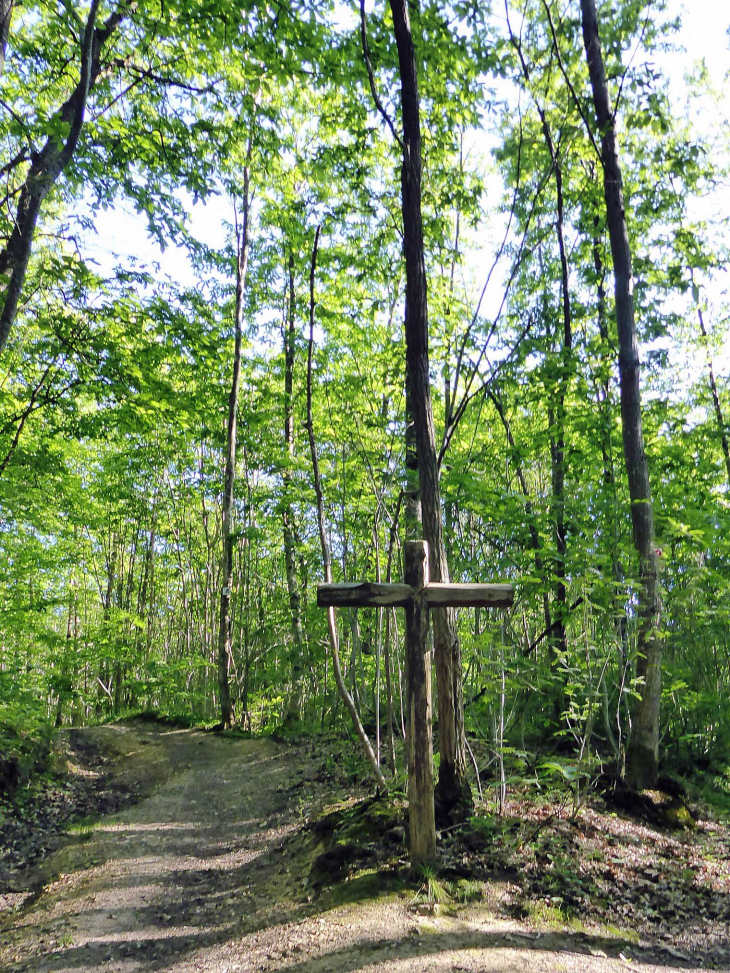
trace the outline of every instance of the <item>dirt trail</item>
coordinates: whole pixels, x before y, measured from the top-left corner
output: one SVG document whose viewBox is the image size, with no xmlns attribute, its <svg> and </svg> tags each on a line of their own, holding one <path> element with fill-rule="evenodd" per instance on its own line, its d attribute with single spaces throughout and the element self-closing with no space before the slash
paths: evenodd
<svg viewBox="0 0 730 973">
<path fill-rule="evenodd" d="M 299 874 L 286 863 L 286 843 L 302 824 L 296 784 L 312 772 L 306 754 L 267 740 L 222 739 L 211 734 L 124 725 L 107 732 L 124 734 L 146 754 L 156 752 L 170 774 L 157 790 L 134 807 L 101 822 L 85 840 L 76 840 L 45 862 L 46 876 L 53 878 L 30 904 L 0 927 L 0 969 L 5 973 L 153 973 L 248 973 L 252 971 L 319 973 L 346 971 L 513 971 L 523 973 L 669 969 L 634 957 L 630 962 L 601 957 L 598 943 L 583 935 L 529 933 L 517 923 L 496 920 L 485 910 L 471 908 L 454 917 L 414 915 L 405 896 L 368 900 L 328 909 L 306 899 Z"/>
</svg>

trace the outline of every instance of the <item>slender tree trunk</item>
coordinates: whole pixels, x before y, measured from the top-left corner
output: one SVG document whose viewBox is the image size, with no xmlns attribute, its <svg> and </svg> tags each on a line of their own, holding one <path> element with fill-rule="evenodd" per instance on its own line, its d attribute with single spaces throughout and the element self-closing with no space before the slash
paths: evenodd
<svg viewBox="0 0 730 973">
<path fill-rule="evenodd" d="M 493 389 L 487 389 L 487 394 L 494 406 L 499 416 L 506 434 L 508 444 L 515 458 L 515 468 L 518 481 L 525 502 L 524 506 L 530 537 L 530 541 L 534 554 L 535 571 L 539 578 L 544 578 L 544 565 L 541 552 L 541 544 L 534 507 L 531 498 L 523 468 L 516 445 L 509 420 L 506 414 L 504 405 L 497 391 Z M 546 631 L 552 631 L 552 622 L 548 586 L 542 585 L 543 614 Z"/>
<path fill-rule="evenodd" d="M 102 596 L 103 620 L 103 632 L 108 645 L 112 643 L 112 624 L 111 613 L 114 597 L 117 574 L 117 534 L 113 531 L 109 536 L 109 548 L 107 560 L 107 580 L 106 589 Z M 95 708 L 95 713 L 97 717 L 101 716 L 103 708 L 103 700 L 107 697 L 112 703 L 112 698 L 106 685 L 108 681 L 108 666 L 106 660 L 100 664 L 97 677 L 97 694 Z"/>
<path fill-rule="evenodd" d="M 702 340 L 707 362 L 708 376 L 708 382 L 711 394 L 718 427 L 727 476 L 727 482 L 730 487 L 730 444 L 728 440 L 728 427 L 725 420 L 714 371 L 714 366 L 702 309 L 699 298 L 699 292 L 693 280 L 692 285 Z"/>
<path fill-rule="evenodd" d="M 350 690 L 352 694 L 355 705 L 360 712 L 362 707 L 358 677 L 358 664 L 361 658 L 361 642 L 358 611 L 354 609 L 348 609 L 348 619 L 351 636 L 351 645 L 349 669 L 349 678 Z"/>
<path fill-rule="evenodd" d="M 557 638 L 557 646 L 562 653 L 567 652 L 567 640 L 565 622 L 567 611 L 566 565 L 567 551 L 567 533 L 565 513 L 566 490 L 565 486 L 567 465 L 565 451 L 566 419 L 566 400 L 570 378 L 572 350 L 572 314 L 569 285 L 569 270 L 564 235 L 564 201 L 562 168 L 546 119 L 542 127 L 555 172 L 557 213 L 556 230 L 561 269 L 561 295 L 563 324 L 559 355 L 559 372 L 556 410 L 557 428 L 552 450 L 553 458 L 553 498 L 555 509 L 556 567 L 556 596 L 559 627 Z"/>
<path fill-rule="evenodd" d="M 139 599 L 138 615 L 146 621 L 146 653 L 149 654 L 152 642 L 154 618 L 155 580 L 155 548 L 156 538 L 158 501 L 159 493 L 156 488 L 152 504 L 151 523 L 149 533 L 149 539 L 145 554 L 143 576 Z"/>
<path fill-rule="evenodd" d="M 124 553 L 126 545 L 124 537 L 122 539 L 122 560 L 118 585 L 117 603 L 129 620 L 132 604 L 132 596 L 135 578 L 135 569 L 141 529 L 137 526 L 131 546 L 128 562 L 126 566 L 126 584 L 124 574 L 125 569 L 124 560 Z M 125 680 L 128 674 L 128 666 L 125 659 L 127 646 L 134 643 L 134 637 L 131 627 L 127 629 L 128 621 L 121 630 L 121 635 L 115 660 L 113 681 L 114 689 L 113 711 L 116 716 L 128 700 L 125 690 Z"/>
<path fill-rule="evenodd" d="M 289 297 L 284 333 L 285 378 L 284 399 L 284 448 L 285 452 L 283 470 L 283 533 L 286 575 L 291 617 L 292 647 L 291 660 L 291 686 L 283 721 L 286 725 L 297 722 L 301 718 L 302 696 L 302 672 L 304 653 L 304 637 L 301 618 L 301 600 L 296 564 L 294 518 L 292 503 L 293 488 L 292 469 L 295 453 L 293 399 L 293 375 L 295 356 L 295 305 L 294 258 L 292 253 L 289 259 Z"/>
<path fill-rule="evenodd" d="M 323 559 L 324 583 L 332 583 L 332 569 L 331 554 L 326 532 L 324 501 L 314 430 L 312 410 L 312 372 L 314 337 L 315 303 L 314 290 L 316 265 L 320 228 L 316 232 L 312 255 L 310 275 L 310 313 L 307 370 L 307 408 L 306 425 L 309 441 L 316 503 L 317 523 Z M 339 694 L 349 713 L 355 730 L 379 788 L 386 792 L 388 788 L 367 734 L 364 728 L 354 701 L 347 688 L 342 673 L 339 654 L 339 641 L 334 608 L 329 607 L 327 612 L 330 647 L 335 681 Z"/>
<path fill-rule="evenodd" d="M 552 640 L 555 653 L 556 671 L 560 671 L 560 660 L 567 652 L 566 616 L 568 612 L 566 579 L 567 533 L 565 513 L 566 497 L 566 400 L 570 378 L 572 345 L 572 318 L 569 287 L 569 274 L 564 235 L 564 200 L 561 163 L 554 145 L 547 120 L 543 118 L 543 131 L 552 162 L 556 181 L 556 199 L 557 211 L 556 230 L 561 269 L 561 288 L 563 327 L 557 355 L 558 363 L 558 374 L 554 405 L 549 410 L 551 434 L 551 468 L 553 521 L 556 551 L 554 570 L 556 575 L 554 616 L 555 634 Z M 560 724 L 566 700 L 561 690 L 556 700 L 556 722 Z"/>
<path fill-rule="evenodd" d="M 66 633 L 66 637 L 57 689 L 58 695 L 54 725 L 58 728 L 62 726 L 64 705 L 66 701 L 73 699 L 73 681 L 76 675 L 75 664 L 72 668 L 70 660 L 71 654 L 75 655 L 75 633 L 74 620 L 77 614 L 77 608 L 78 592 L 75 577 L 75 570 L 72 566 L 71 572 L 69 600 Z"/>
<path fill-rule="evenodd" d="M 447 582 L 449 577 L 444 544 L 429 370 L 427 293 L 421 205 L 421 140 L 416 58 L 409 17 L 407 0 L 390 0 L 400 67 L 403 131 L 401 179 L 406 275 L 406 390 L 415 435 L 424 533 L 429 545 L 432 581 Z M 440 820 L 455 820 L 467 814 L 472 806 L 471 790 L 467 778 L 460 646 L 453 608 L 434 612 L 433 624 L 437 679 L 440 766 L 436 797 Z"/>
<path fill-rule="evenodd" d="M 565 518 L 566 476 L 565 434 L 566 426 L 566 399 L 570 377 L 572 350 L 572 312 L 569 285 L 569 269 L 564 234 L 564 197 L 562 164 L 545 111 L 534 92 L 533 97 L 539 117 L 555 180 L 556 196 L 556 233 L 560 263 L 561 297 L 563 326 L 558 356 L 558 373 L 555 393 L 548 409 L 548 419 L 550 430 L 551 476 L 552 486 L 552 515 L 556 552 L 554 570 L 556 580 L 554 620 L 550 628 L 554 634 L 551 640 L 559 655 L 567 653 L 567 640 L 565 622 L 567 614 L 566 562 L 567 552 L 567 534 Z M 509 7 L 507 2 L 505 8 L 511 41 L 517 53 L 526 85 L 531 86 L 530 70 L 523 53 L 521 40 L 513 34 L 509 20 Z M 558 696 L 556 718 L 559 723 L 562 714 L 562 700 Z"/>
<path fill-rule="evenodd" d="M 222 727 L 229 727 L 233 721 L 233 708 L 231 698 L 229 677 L 232 658 L 232 639 L 231 600 L 233 577 L 233 555 L 234 551 L 233 518 L 238 405 L 240 385 L 242 338 L 243 298 L 248 264 L 250 225 L 250 164 L 252 141 L 249 135 L 247 160 L 244 169 L 242 226 L 238 239 L 238 249 L 236 278 L 234 355 L 232 383 L 229 398 L 224 491 L 222 502 L 222 533 L 223 555 L 219 582 L 220 590 L 217 661 L 220 717 Z"/>
<path fill-rule="evenodd" d="M 595 0 L 581 0 L 583 36 L 601 144 L 607 222 L 614 268 L 615 300 L 619 348 L 619 365 L 623 440 L 629 487 L 634 542 L 640 561 L 639 616 L 637 674 L 643 682 L 641 695 L 634 708 L 632 733 L 627 752 L 626 779 L 631 786 L 641 788 L 655 784 L 658 772 L 659 725 L 661 685 L 661 644 L 658 631 L 661 606 L 649 473 L 643 438 L 640 390 L 640 360 L 634 312 L 631 252 L 628 236 L 614 118 L 609 96 L 598 29 Z"/>
<path fill-rule="evenodd" d="M 391 611 L 386 609 L 384 647 L 384 658 L 386 682 L 387 709 L 386 713 L 387 723 L 387 750 L 388 764 L 391 774 L 395 775 L 395 761 L 394 718 L 391 653 Z"/>
</svg>

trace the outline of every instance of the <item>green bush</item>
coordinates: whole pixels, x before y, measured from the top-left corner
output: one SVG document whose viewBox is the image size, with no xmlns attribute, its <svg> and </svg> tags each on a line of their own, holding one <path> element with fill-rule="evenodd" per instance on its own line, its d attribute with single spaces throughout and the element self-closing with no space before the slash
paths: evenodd
<svg viewBox="0 0 730 973">
<path fill-rule="evenodd" d="M 52 729 L 46 718 L 45 711 L 41 712 L 39 707 L 20 707 L 14 704 L 0 704 L 0 795 L 10 797 L 36 772 L 41 772 L 47 768 L 51 745 Z"/>
</svg>

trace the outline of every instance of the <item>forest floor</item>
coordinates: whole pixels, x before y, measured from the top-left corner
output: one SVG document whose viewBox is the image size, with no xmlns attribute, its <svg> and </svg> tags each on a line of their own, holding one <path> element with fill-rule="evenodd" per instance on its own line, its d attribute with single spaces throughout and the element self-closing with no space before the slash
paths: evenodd
<svg viewBox="0 0 730 973">
<path fill-rule="evenodd" d="M 702 822 L 691 830 L 661 831 L 589 804 L 571 821 L 570 808 L 554 802 L 514 801 L 497 816 L 442 837 L 440 871 L 420 882 L 408 879 L 402 828 L 393 803 L 363 801 L 347 772 L 347 750 L 322 742 L 294 744 L 213 734 L 133 721 L 67 732 L 60 757 L 68 766 L 68 779 L 24 804 L 20 822 L 8 807 L 0 828 L 0 968 L 6 973 L 153 973 L 205 973 L 379 971 L 567 971 L 730 969 L 730 831 L 718 822 Z M 68 827 L 68 814 L 108 812 Z M 365 836 L 363 821 L 377 833 Z"/>
</svg>

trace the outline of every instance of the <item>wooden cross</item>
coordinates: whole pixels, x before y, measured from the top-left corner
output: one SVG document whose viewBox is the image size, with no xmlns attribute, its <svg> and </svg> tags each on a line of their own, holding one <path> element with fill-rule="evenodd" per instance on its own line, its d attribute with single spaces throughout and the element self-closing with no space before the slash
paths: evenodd
<svg viewBox="0 0 730 973">
<path fill-rule="evenodd" d="M 428 544 L 423 540 L 406 541 L 404 583 L 358 583 L 322 584 L 318 586 L 317 602 L 319 607 L 403 607 L 406 611 L 407 703 L 408 725 L 408 778 L 410 853 L 412 864 L 435 861 L 436 845 L 434 802 L 431 681 L 431 654 L 428 648 L 428 608 L 467 607 L 505 607 L 512 604 L 514 592 L 512 584 L 481 584 L 435 583 L 429 581 Z"/>
</svg>

